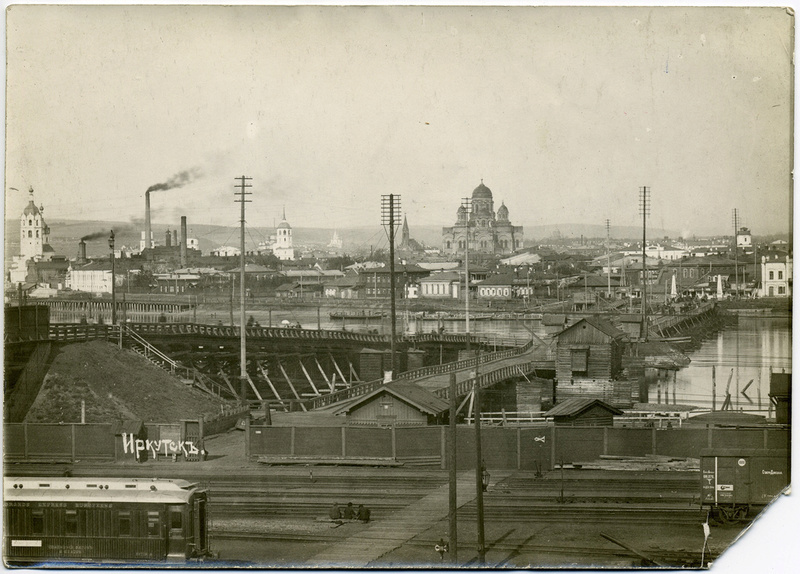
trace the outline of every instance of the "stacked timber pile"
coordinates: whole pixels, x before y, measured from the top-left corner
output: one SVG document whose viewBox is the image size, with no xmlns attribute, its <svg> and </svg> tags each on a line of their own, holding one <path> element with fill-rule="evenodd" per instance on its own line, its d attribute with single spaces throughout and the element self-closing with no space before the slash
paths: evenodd
<svg viewBox="0 0 800 574">
<path fill-rule="evenodd" d="M 659 455 L 632 456 L 600 455 L 599 460 L 583 462 L 574 462 L 570 464 L 564 464 L 564 468 L 592 470 L 635 471 L 699 471 L 699 459 L 663 456 Z M 554 468 L 561 468 L 558 464 Z"/>
</svg>

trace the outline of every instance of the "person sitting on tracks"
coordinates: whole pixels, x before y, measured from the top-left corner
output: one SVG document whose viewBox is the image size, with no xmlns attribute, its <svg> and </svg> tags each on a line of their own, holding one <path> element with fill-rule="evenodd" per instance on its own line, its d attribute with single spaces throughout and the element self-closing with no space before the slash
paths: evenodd
<svg viewBox="0 0 800 574">
<path fill-rule="evenodd" d="M 355 518 L 355 513 L 352 502 L 348 502 L 347 506 L 344 508 L 342 517 L 345 519 L 351 520 Z"/>
<path fill-rule="evenodd" d="M 357 515 L 357 519 L 365 523 L 369 523 L 371 511 L 362 504 L 358 506 Z"/>
<path fill-rule="evenodd" d="M 329 515 L 332 520 L 339 520 L 341 517 L 341 511 L 337 503 L 334 503 L 330 509 L 329 514 Z"/>
</svg>

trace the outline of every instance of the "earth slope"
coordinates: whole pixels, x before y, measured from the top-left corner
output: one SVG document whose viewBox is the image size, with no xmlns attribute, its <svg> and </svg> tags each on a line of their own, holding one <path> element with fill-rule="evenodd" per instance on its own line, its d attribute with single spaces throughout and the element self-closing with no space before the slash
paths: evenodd
<svg viewBox="0 0 800 574">
<path fill-rule="evenodd" d="M 127 419 L 140 419 L 146 422 L 176 422 L 182 419 L 194 419 L 206 414 L 219 413 L 223 401 L 192 388 L 135 353 L 104 341 L 94 341 L 63 346 L 54 359 L 37 398 L 25 418 L 25 422 L 48 423 L 81 422 L 81 400 L 85 401 L 86 423 L 104 423 Z"/>
</svg>

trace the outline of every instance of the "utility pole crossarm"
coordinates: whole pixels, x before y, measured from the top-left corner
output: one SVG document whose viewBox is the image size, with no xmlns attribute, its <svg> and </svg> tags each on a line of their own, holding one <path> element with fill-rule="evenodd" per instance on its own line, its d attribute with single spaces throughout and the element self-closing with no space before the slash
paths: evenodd
<svg viewBox="0 0 800 574">
<path fill-rule="evenodd" d="M 240 234 L 240 349 L 240 401 L 245 402 L 247 398 L 247 387 L 250 383 L 246 370 L 246 348 L 245 287 L 245 204 L 252 201 L 245 198 L 253 193 L 245 191 L 253 185 L 249 183 L 253 178 L 242 175 L 233 179 L 240 183 L 234 186 L 238 191 L 235 192 L 236 197 L 235 202 L 241 203 Z"/>
</svg>

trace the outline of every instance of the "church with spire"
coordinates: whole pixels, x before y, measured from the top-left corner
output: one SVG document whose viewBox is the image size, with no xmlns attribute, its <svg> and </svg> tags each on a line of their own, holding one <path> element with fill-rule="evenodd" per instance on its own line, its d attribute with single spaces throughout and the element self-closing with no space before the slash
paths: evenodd
<svg viewBox="0 0 800 574">
<path fill-rule="evenodd" d="M 508 209 L 503 202 L 495 213 L 492 191 L 481 181 L 480 185 L 474 189 L 471 199 L 471 212 L 462 204 L 457 211 L 457 222 L 452 226 L 442 228 L 442 252 L 449 255 L 456 255 L 464 253 L 467 246 L 467 237 L 469 236 L 469 253 L 508 255 L 522 248 L 524 237 L 522 226 L 515 226 L 510 223 Z"/>
<path fill-rule="evenodd" d="M 29 200 L 20 217 L 20 240 L 19 255 L 14 257 L 11 263 L 7 277 L 10 283 L 15 284 L 22 283 L 30 279 L 32 266 L 38 263 L 51 261 L 54 255 L 54 250 L 49 242 L 50 230 L 43 217 L 44 208 L 41 204 L 38 208 L 34 201 L 34 189 L 29 187 Z"/>
<path fill-rule="evenodd" d="M 273 248 L 273 254 L 282 261 L 293 261 L 295 257 L 293 245 L 292 228 L 286 218 L 285 205 L 283 209 L 282 220 L 278 225 L 276 231 L 276 239 Z"/>
</svg>

